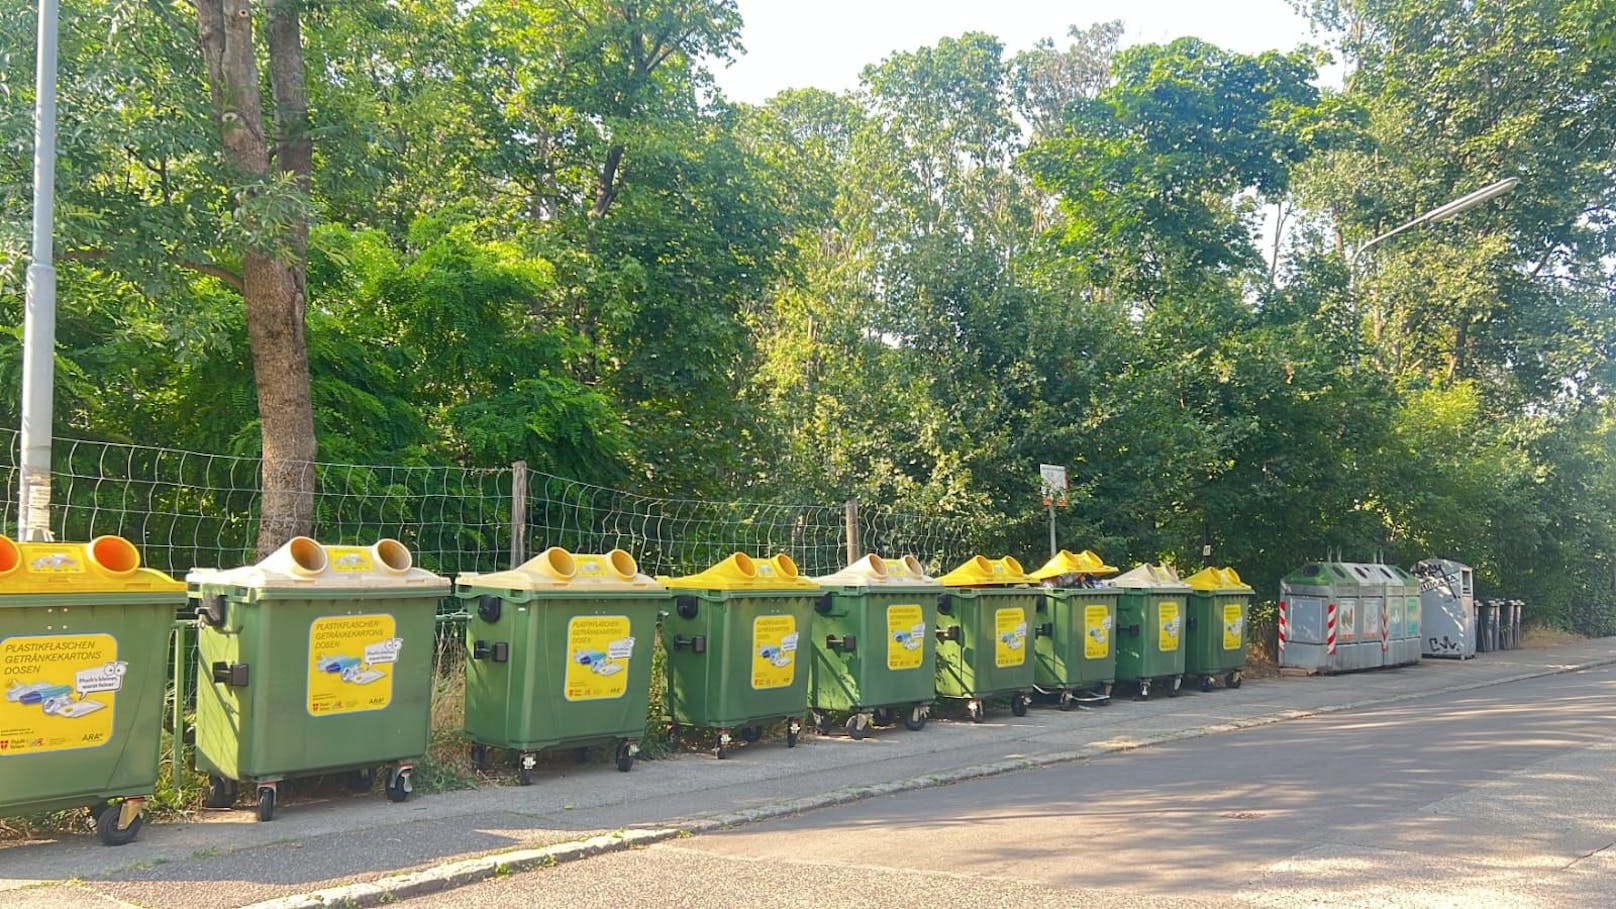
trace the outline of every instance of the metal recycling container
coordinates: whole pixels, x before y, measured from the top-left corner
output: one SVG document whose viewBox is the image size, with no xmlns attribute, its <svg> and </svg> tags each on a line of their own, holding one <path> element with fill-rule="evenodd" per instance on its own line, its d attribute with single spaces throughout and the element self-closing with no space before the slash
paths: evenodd
<svg viewBox="0 0 1616 909">
<path fill-rule="evenodd" d="M 803 665 L 801 643 L 813 634 L 814 607 L 821 589 L 809 579 L 800 576 L 794 562 L 783 553 L 767 560 L 738 552 L 701 573 L 677 578 L 659 578 L 674 594 L 674 608 L 662 621 L 662 639 L 667 659 L 669 719 L 676 733 L 680 726 L 717 729 L 716 758 L 726 758 L 733 732 L 749 743 L 761 737 L 765 723 L 783 719 L 787 722 L 787 747 L 796 745 L 807 700 L 809 672 Z"/>
<path fill-rule="evenodd" d="M 141 826 L 140 809 L 156 787 L 167 675 L 167 645 L 178 610 L 186 604 L 184 584 L 160 572 L 141 567 L 137 549 L 121 537 L 103 536 L 86 543 L 17 543 L 0 535 L 0 738 L 0 817 L 88 806 L 99 838 L 109 846 L 133 841 Z"/>
<path fill-rule="evenodd" d="M 1009 695 L 1013 714 L 1025 716 L 1035 682 L 1035 661 L 1031 654 L 1032 622 L 1040 593 L 1017 560 L 1010 556 L 991 560 L 979 554 L 937 580 L 950 589 L 941 597 L 938 608 L 936 680 L 938 696 L 964 700 L 973 723 L 985 718 L 985 699 Z"/>
<path fill-rule="evenodd" d="M 325 546 L 310 538 L 296 537 L 258 564 L 229 570 L 196 569 L 186 576 L 197 608 L 199 667 L 196 722 L 196 765 L 211 779 L 206 805 L 225 808 L 234 804 L 237 782 L 255 783 L 258 819 L 273 819 L 279 782 L 289 777 L 352 771 L 354 785 L 368 789 L 376 766 L 387 764 L 385 791 L 390 801 L 403 802 L 411 792 L 413 767 L 428 749 L 436 609 L 451 587 L 448 579 L 415 567 L 409 549 L 387 538 L 372 546 Z"/>
<path fill-rule="evenodd" d="M 1254 592 L 1232 567 L 1209 567 L 1183 580 L 1194 590 L 1188 596 L 1185 632 L 1185 671 L 1188 676 L 1199 676 L 1201 691 L 1210 691 L 1215 680 L 1221 678 L 1227 688 L 1239 688 L 1246 663 L 1245 647 L 1248 612 Z"/>
<path fill-rule="evenodd" d="M 1169 696 L 1177 697 L 1185 669 L 1184 629 L 1188 596 L 1192 589 L 1182 582 L 1171 567 L 1144 563 L 1114 579 L 1109 584 L 1120 592 L 1116 633 L 1117 643 L 1117 681 L 1135 683 L 1139 699 L 1148 699 L 1154 685 L 1166 686 Z"/>
<path fill-rule="evenodd" d="M 1447 559 L 1426 559 L 1416 564 L 1412 573 L 1419 583 L 1422 652 L 1424 656 L 1463 659 L 1473 658 L 1477 652 L 1477 635 L 1473 572 L 1469 566 Z"/>
<path fill-rule="evenodd" d="M 1420 581 L 1411 574 L 1396 565 L 1378 564 L 1379 569 L 1389 577 L 1386 598 L 1388 606 L 1389 652 L 1388 665 L 1409 665 L 1419 663 L 1421 656 L 1421 630 Z"/>
<path fill-rule="evenodd" d="M 889 725 L 899 718 L 913 732 L 925 727 L 936 692 L 935 670 L 936 646 L 931 639 L 937 620 L 937 603 L 944 586 L 927 576 L 921 563 L 914 556 L 886 560 L 872 553 L 841 571 L 813 579 L 825 591 L 816 602 L 808 700 L 818 732 L 830 732 L 830 710 L 849 714 L 844 727 L 850 738 L 863 739 L 871 725 Z"/>
<path fill-rule="evenodd" d="M 1407 583 L 1391 567 L 1380 564 L 1320 561 L 1306 564 L 1282 578 L 1279 607 L 1279 665 L 1310 669 L 1328 673 L 1395 666 L 1410 661 L 1408 653 L 1400 657 L 1391 650 L 1392 624 L 1402 624 L 1405 636 L 1409 627 Z M 1401 617 L 1391 605 L 1400 599 L 1402 604 Z"/>
<path fill-rule="evenodd" d="M 1035 682 L 1038 692 L 1055 695 L 1059 708 L 1068 710 L 1076 701 L 1107 701 L 1116 676 L 1116 650 L 1113 644 L 1118 590 L 1098 586 L 1094 578 L 1118 572 L 1091 550 L 1076 554 L 1063 550 L 1028 576 L 1045 584 L 1035 614 Z"/>
<path fill-rule="evenodd" d="M 603 554 L 573 554 L 554 546 L 515 569 L 496 573 L 467 573 L 457 577 L 455 592 L 471 614 L 466 627 L 465 724 L 474 766 L 486 766 L 489 746 L 516 752 L 519 783 L 530 785 L 538 751 L 555 747 L 603 745 L 614 748 L 617 768 L 630 771 L 645 733 L 650 697 L 652 653 L 658 615 L 673 603 L 665 587 L 639 571 L 636 561 L 622 549 Z"/>
</svg>

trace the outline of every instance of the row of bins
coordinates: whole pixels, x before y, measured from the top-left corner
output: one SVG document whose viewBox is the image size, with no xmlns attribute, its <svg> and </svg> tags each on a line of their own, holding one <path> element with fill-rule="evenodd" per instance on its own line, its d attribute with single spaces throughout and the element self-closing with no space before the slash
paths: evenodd
<svg viewBox="0 0 1616 909">
<path fill-rule="evenodd" d="M 782 719 L 794 746 L 805 715 L 829 732 L 831 715 L 845 716 L 849 736 L 898 721 L 919 731 L 937 697 L 962 701 L 973 720 L 982 719 L 987 701 L 1007 698 L 1020 716 L 1040 691 L 1063 705 L 1106 698 L 1115 682 L 1178 682 L 1186 673 L 1238 683 L 1248 589 L 1231 570 L 1210 570 L 1181 583 L 1168 569 L 1145 565 L 1104 587 L 1098 578 L 1117 572 L 1092 553 L 1062 553 L 1031 575 L 1014 559 L 975 557 L 941 578 L 929 578 L 917 559 L 869 556 L 830 576 L 806 579 L 788 557 L 754 558 L 739 552 L 697 575 L 649 578 L 627 553 L 573 554 L 555 547 L 511 571 L 462 575 L 454 582 L 414 566 L 409 549 L 390 539 L 371 546 L 327 546 L 300 536 L 256 565 L 227 570 L 197 569 L 182 582 L 141 566 L 133 544 L 107 536 L 86 544 L 20 543 L 0 539 L 0 815 L 90 806 L 102 839 L 114 845 L 134 838 L 144 800 L 155 788 L 166 678 L 163 656 L 174 617 L 183 606 L 199 625 L 195 765 L 209 776 L 208 805 L 230 807 L 244 784 L 254 789 L 259 820 L 274 818 L 279 784 L 293 776 L 347 774 L 356 788 L 370 789 L 381 770 L 388 799 L 404 801 L 429 738 L 438 604 L 452 594 L 466 612 L 465 728 L 478 764 L 499 748 L 515 758 L 521 783 L 530 783 L 540 752 L 560 747 L 613 747 L 619 770 L 632 768 L 649 711 L 654 637 L 661 628 L 671 728 L 715 731 L 717 756 Z"/>
</svg>

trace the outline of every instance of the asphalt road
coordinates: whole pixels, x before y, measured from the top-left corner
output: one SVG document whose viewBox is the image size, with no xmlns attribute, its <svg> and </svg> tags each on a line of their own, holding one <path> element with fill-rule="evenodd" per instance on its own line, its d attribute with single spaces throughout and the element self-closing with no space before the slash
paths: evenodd
<svg viewBox="0 0 1616 909">
<path fill-rule="evenodd" d="M 887 797 L 499 879 L 407 903 L 418 907 L 480 907 L 490 905 L 650 905 L 677 907 L 1029 906 L 1062 899 L 1092 906 L 1616 906 L 1616 668 L 1606 667 L 1142 749 L 1103 758 Z"/>
</svg>

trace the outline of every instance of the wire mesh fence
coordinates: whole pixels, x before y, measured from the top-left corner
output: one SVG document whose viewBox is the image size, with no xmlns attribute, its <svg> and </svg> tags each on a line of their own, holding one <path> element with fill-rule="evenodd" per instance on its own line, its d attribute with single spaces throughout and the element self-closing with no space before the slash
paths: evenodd
<svg viewBox="0 0 1616 909">
<path fill-rule="evenodd" d="M 674 575 L 698 571 L 736 551 L 758 554 L 788 553 L 808 576 L 833 572 L 846 563 L 850 528 L 861 551 L 917 555 L 933 570 L 944 570 L 970 554 L 968 534 L 959 521 L 874 507 L 660 498 L 526 470 L 522 465 L 494 468 L 317 463 L 314 470 L 314 537 L 329 543 L 369 543 L 392 536 L 412 548 L 419 566 L 448 575 L 508 567 L 513 560 L 553 545 L 584 553 L 624 548 L 650 573 Z M 259 459 L 129 444 L 57 438 L 53 444 L 52 531 L 57 540 L 86 540 L 105 533 L 123 536 L 139 544 L 145 564 L 181 576 L 193 566 L 228 567 L 252 561 L 260 504 Z M 8 530 L 16 524 L 19 432 L 0 429 L 0 510 Z"/>
</svg>

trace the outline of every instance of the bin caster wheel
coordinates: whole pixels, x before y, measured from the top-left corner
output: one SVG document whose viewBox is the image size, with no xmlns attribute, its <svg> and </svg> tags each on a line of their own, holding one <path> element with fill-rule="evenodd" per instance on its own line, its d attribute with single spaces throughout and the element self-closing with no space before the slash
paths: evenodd
<svg viewBox="0 0 1616 909">
<path fill-rule="evenodd" d="M 1182 680 L 1182 676 L 1174 676 L 1171 681 L 1168 691 L 1169 697 L 1174 698 L 1178 697 L 1181 690 Z"/>
<path fill-rule="evenodd" d="M 1204 693 L 1212 691 L 1214 686 L 1214 677 L 1209 675 L 1201 677 L 1200 686 L 1200 690 Z"/>
<path fill-rule="evenodd" d="M 617 750 L 615 760 L 617 769 L 621 772 L 629 772 L 633 767 L 638 749 L 634 742 L 626 741 L 620 744 Z"/>
<path fill-rule="evenodd" d="M 1075 698 L 1072 692 L 1068 690 L 1064 690 L 1059 693 L 1057 705 L 1059 710 L 1064 711 L 1070 711 L 1075 704 Z"/>
<path fill-rule="evenodd" d="M 125 821 L 124 816 L 126 803 L 111 803 L 104 806 L 94 815 L 94 825 L 97 836 L 104 845 L 111 846 L 125 845 L 135 839 L 142 825 L 139 802 L 134 802 L 130 810 L 134 812 L 133 817 Z"/>
<path fill-rule="evenodd" d="M 1140 679 L 1138 683 L 1138 692 L 1137 699 L 1143 701 L 1150 699 L 1150 692 L 1151 684 L 1149 679 Z"/>
<path fill-rule="evenodd" d="M 530 786 L 533 781 L 533 772 L 536 766 L 536 754 L 532 752 L 524 752 L 519 755 L 517 763 L 517 781 L 520 786 Z M 391 790 L 388 794 L 391 798 Z"/>
<path fill-rule="evenodd" d="M 925 728 L 929 717 L 929 708 L 925 705 L 914 705 L 904 718 L 904 726 L 911 731 L 919 731 Z"/>
<path fill-rule="evenodd" d="M 1023 717 L 1027 715 L 1030 702 L 1030 697 L 1021 693 L 1017 693 L 1012 696 L 1011 703 L 1011 710 L 1013 715 L 1017 717 Z"/>
<path fill-rule="evenodd" d="M 864 714 L 855 713 L 849 717 L 845 724 L 845 731 L 848 737 L 854 740 L 863 740 L 866 736 L 866 723 L 867 721 Z"/>
<path fill-rule="evenodd" d="M 470 762 L 474 770 L 481 771 L 487 769 L 488 759 L 488 751 L 487 746 L 480 744 L 474 744 L 470 746 L 469 755 Z"/>
<path fill-rule="evenodd" d="M 829 735 L 831 731 L 831 725 L 830 716 L 827 711 L 815 710 L 811 714 L 812 722 L 816 733 L 820 735 Z"/>
<path fill-rule="evenodd" d="M 750 744 L 760 740 L 763 733 L 763 728 L 760 724 L 759 725 L 743 726 L 739 731 L 739 736 L 743 742 Z"/>
<path fill-rule="evenodd" d="M 257 819 L 261 822 L 267 822 L 273 820 L 276 808 L 277 798 L 277 791 L 275 786 L 258 786 L 257 791 Z"/>
<path fill-rule="evenodd" d="M 984 706 L 980 700 L 974 699 L 967 704 L 967 709 L 970 720 L 974 723 L 979 723 L 983 721 L 985 714 Z"/>
<path fill-rule="evenodd" d="M 891 708 L 883 707 L 874 709 L 872 716 L 872 722 L 878 726 L 891 726 L 895 724 L 896 720 L 895 711 Z"/>
<path fill-rule="evenodd" d="M 1233 689 L 1237 689 L 1241 686 L 1242 680 L 1242 674 L 1239 670 L 1230 672 L 1226 677 L 1225 683 L 1228 688 Z"/>
<path fill-rule="evenodd" d="M 208 791 L 203 804 L 206 809 L 229 809 L 233 806 L 237 796 L 238 789 L 234 781 L 226 778 L 210 774 L 208 780 Z"/>
<path fill-rule="evenodd" d="M 411 780 L 413 769 L 401 767 L 390 771 L 385 791 L 389 801 L 396 803 L 401 803 L 407 800 L 413 788 Z"/>
<path fill-rule="evenodd" d="M 714 757 L 721 760 L 727 758 L 729 753 L 729 745 L 731 741 L 730 731 L 727 729 L 722 729 L 719 734 L 718 741 L 713 750 Z"/>
<path fill-rule="evenodd" d="M 788 748 L 795 748 L 798 742 L 802 726 L 798 717 L 787 717 L 787 727 L 786 744 Z"/>
<path fill-rule="evenodd" d="M 354 791 L 367 792 L 373 787 L 374 779 L 374 769 L 362 769 L 353 772 L 348 781 L 349 788 Z"/>
<path fill-rule="evenodd" d="M 1105 683 L 1097 689 L 1098 694 L 1104 699 L 1101 703 L 1109 703 L 1113 692 L 1113 684 L 1109 683 Z"/>
</svg>

